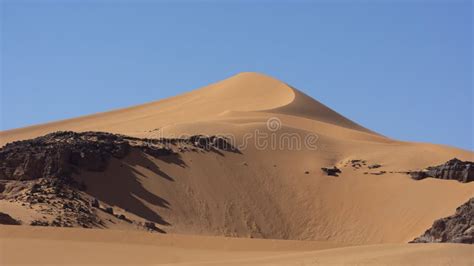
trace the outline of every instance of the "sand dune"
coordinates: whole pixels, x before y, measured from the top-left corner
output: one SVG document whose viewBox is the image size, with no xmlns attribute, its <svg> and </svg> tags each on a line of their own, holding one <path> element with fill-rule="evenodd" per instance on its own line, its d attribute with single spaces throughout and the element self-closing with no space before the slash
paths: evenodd
<svg viewBox="0 0 474 266">
<path fill-rule="evenodd" d="M 149 131 L 170 124 L 178 124 L 188 122 L 205 121 L 226 112 L 235 111 L 246 112 L 268 110 L 275 113 L 306 117 L 319 121 L 364 131 L 368 131 L 325 106 L 284 83 L 265 75 L 254 73 L 242 73 L 228 79 L 182 95 L 168 99 L 128 108 L 72 119 L 18 129 L 4 131 L 0 133 L 0 140 L 4 143 L 14 140 L 29 138 L 57 130 L 72 130 L 76 131 L 97 130 L 124 134 L 134 136 L 143 136 Z"/>
<path fill-rule="evenodd" d="M 121 234 L 88 231 L 38 228 L 33 229 L 2 227 L 2 251 L 7 253 L 6 262 L 22 262 L 21 252 L 37 248 L 37 261 L 61 263 L 65 258 L 53 258 L 47 250 L 64 246 L 68 255 L 79 258 L 77 263 L 92 261 L 102 263 L 116 261 L 133 262 L 127 254 L 133 254 L 136 263 L 154 262 L 158 263 L 247 264 L 315 265 L 331 263 L 356 264 L 472 264 L 472 247 L 457 245 L 412 245 L 404 244 L 423 233 L 438 218 L 452 214 L 456 208 L 474 195 L 474 183 L 429 179 L 415 181 L 402 172 L 439 164 L 453 158 L 474 161 L 474 153 L 450 147 L 425 143 L 413 143 L 390 139 L 353 122 L 294 88 L 273 78 L 258 73 L 242 73 L 225 80 L 179 96 L 138 106 L 56 122 L 0 132 L 0 145 L 16 140 L 28 139 L 59 130 L 86 131 L 103 131 L 144 138 L 172 137 L 195 134 L 226 134 L 234 137 L 240 152 L 205 153 L 184 152 L 180 155 L 181 165 L 134 153 L 121 160 L 113 159 L 105 171 L 82 173 L 74 177 L 87 185 L 87 192 L 107 204 L 132 216 L 158 222 L 170 236 L 142 236 L 150 242 L 130 244 L 126 236 L 120 244 L 112 240 Z M 303 144 L 300 148 L 260 146 L 255 136 L 256 131 L 280 140 L 289 134 L 302 141 L 309 135 L 316 136 L 315 148 Z M 343 172 L 337 177 L 327 176 L 320 169 L 337 165 Z M 154 245 L 169 245 L 159 258 L 151 255 Z M 293 240 L 294 242 L 248 239 L 230 240 L 221 236 Z M 363 160 L 366 164 L 358 168 L 351 165 L 351 160 Z M 269 118 L 279 122 L 274 131 L 268 125 Z M 91 257 L 79 257 L 79 251 L 92 253 Z M 380 164 L 381 168 L 369 169 L 370 164 Z M 124 229 L 111 223 L 108 228 Z M 201 235 L 214 235 L 220 238 L 207 238 Z M 103 237 L 105 242 L 92 241 Z M 196 236 L 181 236 L 173 234 L 200 235 Z M 161 198 L 168 204 L 158 204 Z M 87 243 L 88 249 L 82 249 L 83 243 Z"/>
</svg>

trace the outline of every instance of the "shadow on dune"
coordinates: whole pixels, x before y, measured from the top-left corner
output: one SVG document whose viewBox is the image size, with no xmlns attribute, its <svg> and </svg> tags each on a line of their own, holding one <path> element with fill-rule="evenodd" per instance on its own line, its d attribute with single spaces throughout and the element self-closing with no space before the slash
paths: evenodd
<svg viewBox="0 0 474 266">
<path fill-rule="evenodd" d="M 169 175 L 161 170 L 153 161 L 149 160 L 145 154 L 141 153 L 138 153 L 133 156 L 130 156 L 128 162 L 135 166 L 141 166 L 151 171 L 161 177 L 169 181 L 174 182 L 174 178 Z M 186 165 L 178 156 L 174 155 L 165 156 L 159 157 L 159 159 L 168 163 L 179 165 L 181 167 L 185 167 Z M 130 171 L 145 178 L 149 178 L 142 173 L 131 167 L 128 167 Z"/>
<path fill-rule="evenodd" d="M 156 157 L 154 157 L 169 164 L 173 164 L 179 166 L 183 168 L 187 167 L 186 163 L 182 160 L 179 154 L 173 154 L 169 155 Z M 148 160 L 151 164 L 155 165 L 152 162 L 146 158 L 144 159 Z M 146 156 L 141 156 L 144 157 Z"/>
<path fill-rule="evenodd" d="M 138 216 L 161 225 L 171 225 L 160 216 L 152 206 L 156 206 L 163 208 L 170 209 L 170 203 L 165 199 L 151 192 L 144 187 L 142 183 L 144 180 L 158 176 L 170 182 L 174 182 L 174 178 L 163 171 L 144 153 L 137 151 L 132 151 L 125 160 L 111 159 L 107 168 L 104 172 L 88 172 L 76 178 L 83 179 L 87 187 L 87 193 L 110 205 L 119 207 Z M 186 167 L 186 165 L 179 155 L 169 155 L 167 156 L 161 156 L 157 158 L 171 164 L 175 164 L 181 167 Z M 145 168 L 154 173 L 155 175 L 149 176 L 136 168 L 140 167 Z"/>
<path fill-rule="evenodd" d="M 168 182 L 175 182 L 175 178 L 161 169 L 152 158 L 183 168 L 187 167 L 186 163 L 182 160 L 181 155 L 176 153 L 168 155 L 152 156 L 134 148 L 127 157 L 122 159 L 111 158 L 105 171 L 101 172 L 84 172 L 75 178 L 84 181 L 87 188 L 86 192 L 92 196 L 109 205 L 114 206 L 118 206 L 126 211 L 149 221 L 155 222 L 160 225 L 170 225 L 158 212 L 160 208 L 171 209 L 170 203 L 165 199 L 154 193 L 146 188 L 143 183 L 148 181 L 155 182 L 159 181 L 150 179 L 162 178 Z M 226 155 L 218 149 L 212 148 L 204 152 L 212 152 L 222 156 Z"/>
</svg>

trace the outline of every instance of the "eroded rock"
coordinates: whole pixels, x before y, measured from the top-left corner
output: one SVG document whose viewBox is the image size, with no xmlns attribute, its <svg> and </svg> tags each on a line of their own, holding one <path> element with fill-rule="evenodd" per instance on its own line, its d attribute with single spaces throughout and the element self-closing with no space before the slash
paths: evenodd
<svg viewBox="0 0 474 266">
<path fill-rule="evenodd" d="M 69 178 L 72 173 L 76 173 L 82 170 L 89 171 L 104 171 L 110 158 L 124 158 L 132 149 L 136 149 L 154 157 L 169 156 L 177 153 L 168 145 L 172 143 L 180 143 L 191 146 L 189 150 L 194 151 L 198 148 L 208 150 L 237 151 L 226 138 L 218 136 L 191 136 L 187 138 L 175 139 L 142 139 L 121 135 L 102 132 L 84 132 L 80 133 L 68 131 L 61 131 L 48 134 L 37 138 L 9 143 L 0 148 L 0 180 L 32 180 L 40 178 Z"/>
<path fill-rule="evenodd" d="M 471 198 L 469 201 L 457 208 L 455 214 L 448 217 L 442 218 L 435 221 L 430 229 L 429 229 L 421 236 L 416 238 L 409 243 L 425 243 L 448 242 L 457 243 L 474 244 L 474 198 Z"/>
<path fill-rule="evenodd" d="M 9 143 L 0 149 L 0 172 L 3 179 L 12 180 L 29 180 L 41 178 L 58 177 L 66 177 L 81 169 L 89 171 L 101 171 L 105 169 L 108 159 L 112 156 L 121 158 L 127 154 L 129 149 L 129 144 L 124 140 L 122 136 L 106 133 L 98 132 L 89 132 L 79 133 L 67 131 L 68 132 L 57 132 L 33 139 Z"/>
<path fill-rule="evenodd" d="M 409 171 L 408 174 L 413 178 L 411 179 L 419 180 L 430 177 L 434 178 L 451 180 L 455 180 L 466 183 L 474 181 L 474 162 L 466 161 L 462 161 L 456 158 L 454 158 L 445 163 L 441 165 L 435 166 L 431 166 L 423 170 L 419 171 Z"/>
</svg>

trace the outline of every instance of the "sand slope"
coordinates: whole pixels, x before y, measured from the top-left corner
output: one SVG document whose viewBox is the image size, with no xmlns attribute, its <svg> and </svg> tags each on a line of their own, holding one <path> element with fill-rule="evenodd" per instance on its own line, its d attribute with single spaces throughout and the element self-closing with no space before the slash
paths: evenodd
<svg viewBox="0 0 474 266">
<path fill-rule="evenodd" d="M 159 226 L 168 233 L 320 241 L 335 243 L 339 246 L 399 243 L 395 245 L 367 246 L 293 254 L 290 250 L 276 254 L 274 250 L 237 253 L 217 250 L 195 251 L 201 238 L 186 256 L 177 253 L 182 249 L 172 246 L 167 262 L 194 262 L 196 257 L 209 259 L 215 255 L 228 263 L 241 264 L 232 259 L 250 257 L 246 264 L 285 264 L 303 262 L 309 265 L 328 262 L 343 263 L 440 263 L 469 264 L 471 248 L 457 245 L 402 245 L 425 231 L 435 219 L 452 214 L 456 208 L 474 195 L 474 183 L 463 184 L 459 182 L 429 179 L 416 182 L 400 172 L 442 163 L 454 157 L 464 160 L 474 160 L 474 153 L 446 146 L 398 141 L 382 136 L 351 121 L 301 92 L 278 80 L 258 73 L 243 73 L 228 79 L 179 96 L 134 107 L 36 126 L 0 132 L 0 144 L 34 137 L 57 130 L 102 131 L 152 138 L 179 136 L 186 134 L 231 134 L 239 145 L 247 143 L 239 152 L 205 153 L 186 152 L 181 155 L 179 164 L 131 153 L 124 161 L 113 160 L 105 172 L 96 173 L 88 172 L 74 177 L 87 183 L 87 192 L 115 208 L 152 221 L 163 219 Z M 304 145 L 300 148 L 260 146 L 253 134 L 257 131 L 279 139 L 290 134 L 302 140 L 309 135 L 317 135 L 316 150 Z M 76 252 L 75 242 L 47 240 L 45 247 L 67 246 L 68 252 Z M 128 245 L 112 243 L 94 243 L 96 250 L 123 250 Z M 339 166 L 343 172 L 339 177 L 331 177 L 323 174 L 320 167 Z M 34 242 L 14 237 L 11 246 L 4 245 L 5 250 L 20 246 L 35 246 Z M 267 120 L 277 118 L 281 123 L 276 131 L 268 129 Z M 133 246 L 133 254 L 147 254 L 149 246 Z M 366 165 L 358 169 L 351 166 L 349 160 L 366 160 Z M 91 257 L 100 261 L 108 257 L 107 252 Z M 377 163 L 383 166 L 377 169 L 367 169 L 368 165 Z M 346 254 L 347 261 L 341 261 L 340 254 Z M 165 200 L 168 204 L 159 204 L 159 199 Z M 247 240 L 250 246 L 257 240 Z M 12 261 L 22 259 L 12 255 Z M 297 244 L 298 249 L 307 244 Z M 36 233 L 44 235 L 40 228 Z"/>
</svg>

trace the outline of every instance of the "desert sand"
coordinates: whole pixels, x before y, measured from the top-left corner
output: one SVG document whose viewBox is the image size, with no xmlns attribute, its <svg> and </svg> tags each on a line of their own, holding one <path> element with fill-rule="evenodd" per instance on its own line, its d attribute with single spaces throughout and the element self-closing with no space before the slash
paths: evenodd
<svg viewBox="0 0 474 266">
<path fill-rule="evenodd" d="M 118 222 L 107 224 L 109 230 L 11 226 L 0 226 L 2 263 L 116 263 L 139 264 L 151 263 L 219 265 L 268 265 L 381 264 L 470 265 L 474 263 L 474 249 L 471 245 L 449 244 L 406 244 L 420 235 L 437 219 L 452 214 L 456 208 L 474 195 L 474 183 L 461 183 L 454 180 L 425 179 L 417 182 L 402 172 L 439 164 L 453 158 L 474 161 L 474 152 L 441 145 L 400 141 L 383 136 L 348 119 L 282 81 L 257 73 L 242 73 L 227 79 L 176 97 L 118 110 L 56 122 L 0 132 L 0 145 L 17 140 L 29 139 L 59 130 L 84 131 L 102 131 L 143 138 L 163 138 L 197 134 L 212 135 L 224 134 L 233 136 L 241 152 L 204 153 L 182 152 L 180 164 L 132 154 L 120 161 L 113 159 L 105 171 L 83 173 L 75 177 L 87 183 L 87 193 L 129 216 L 156 221 L 158 216 L 162 221 L 159 225 L 167 234 L 155 234 L 138 232 Z M 300 149 L 286 145 L 281 147 L 261 146 L 255 137 L 255 131 L 281 140 L 290 134 L 303 141 L 308 135 L 316 136 L 315 146 L 301 145 Z M 13 203 L 0 200 L 1 210 L 26 223 L 34 216 L 31 211 Z M 338 166 L 343 172 L 337 177 L 324 175 L 320 168 Z M 355 159 L 365 162 L 360 167 L 352 165 Z M 276 129 L 269 126 L 268 121 L 276 121 Z M 167 204 L 157 204 L 157 199 L 164 199 Z M 368 169 L 372 164 L 379 164 L 380 168 Z M 32 256 L 22 256 L 26 251 Z"/>
<path fill-rule="evenodd" d="M 156 234 L 125 231 L 90 229 L 39 228 L 33 227 L 20 228 L 16 226 L 1 226 L 1 265 L 24 263 L 69 265 L 90 264 L 113 264 L 136 265 L 147 264 L 180 265 L 472 265 L 473 255 L 471 246 L 460 244 L 387 244 L 352 246 L 343 246 L 330 242 L 256 239 L 183 235 Z"/>
</svg>

